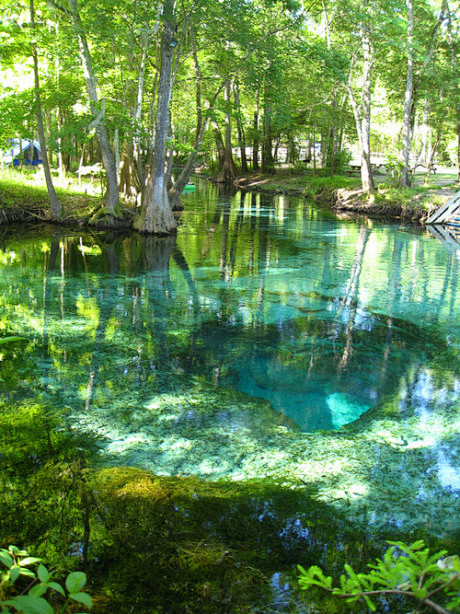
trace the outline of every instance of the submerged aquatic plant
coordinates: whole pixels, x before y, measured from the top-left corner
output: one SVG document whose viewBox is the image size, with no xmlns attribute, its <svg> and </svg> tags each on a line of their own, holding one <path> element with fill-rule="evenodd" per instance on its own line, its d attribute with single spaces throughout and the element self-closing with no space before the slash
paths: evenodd
<svg viewBox="0 0 460 614">
<path fill-rule="evenodd" d="M 326 576 L 318 566 L 312 566 L 306 569 L 299 565 L 299 585 L 304 591 L 316 585 L 350 603 L 362 599 L 373 613 L 377 610 L 375 600 L 379 598 L 406 597 L 417 602 L 416 609 L 412 612 L 421 612 L 425 606 L 440 614 L 457 611 L 460 606 L 460 560 L 458 555 L 447 556 L 447 551 L 443 550 L 432 554 L 421 539 L 409 545 L 402 542 L 388 542 L 391 546 L 385 553 L 383 560 L 377 559 L 376 564 L 369 565 L 371 571 L 367 573 L 356 573 L 350 565 L 344 565 L 346 573 L 340 576 L 340 586 L 334 588 L 332 576 Z"/>
</svg>

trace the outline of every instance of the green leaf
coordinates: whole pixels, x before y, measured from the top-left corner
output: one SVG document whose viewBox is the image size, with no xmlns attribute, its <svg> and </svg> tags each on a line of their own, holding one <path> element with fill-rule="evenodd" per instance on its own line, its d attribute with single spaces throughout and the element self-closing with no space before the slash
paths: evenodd
<svg viewBox="0 0 460 614">
<path fill-rule="evenodd" d="M 82 592 L 78 592 L 76 593 L 72 593 L 70 594 L 70 598 L 74 600 L 82 603 L 89 608 L 91 607 L 91 596 L 86 593 Z"/>
<path fill-rule="evenodd" d="M 51 575 L 43 564 L 38 565 L 37 573 L 38 577 L 41 582 L 46 583 L 50 579 Z"/>
<path fill-rule="evenodd" d="M 7 551 L 2 549 L 1 551 L 0 549 L 0 561 L 9 568 L 13 565 L 13 559 Z"/>
<path fill-rule="evenodd" d="M 28 339 L 24 337 L 16 336 L 12 336 L 8 337 L 0 338 L 0 345 L 1 345 L 12 342 L 19 341 L 28 341 Z"/>
<path fill-rule="evenodd" d="M 47 589 L 47 585 L 42 583 L 34 585 L 30 590 L 29 589 L 28 595 L 34 597 L 40 597 L 45 594 Z"/>
<path fill-rule="evenodd" d="M 21 568 L 20 571 L 20 575 L 32 578 L 34 578 L 36 577 L 35 573 L 31 570 L 27 568 Z"/>
<path fill-rule="evenodd" d="M 23 567 L 35 564 L 41 561 L 41 559 L 40 558 L 32 557 L 26 557 L 19 562 L 20 566 Z"/>
<path fill-rule="evenodd" d="M 20 574 L 20 568 L 18 565 L 14 565 L 10 567 L 10 579 L 13 583 L 16 581 Z"/>
<path fill-rule="evenodd" d="M 6 601 L 5 603 L 14 607 L 15 609 L 24 611 L 27 614 L 54 614 L 53 609 L 49 603 L 44 599 L 40 597 L 34 597 L 27 595 L 22 595 L 14 598 L 14 599 Z"/>
<path fill-rule="evenodd" d="M 78 593 L 83 587 L 86 583 L 86 573 L 76 571 L 69 574 L 66 579 L 65 584 L 66 588 L 69 593 Z"/>
<path fill-rule="evenodd" d="M 55 582 L 50 582 L 46 585 L 48 585 L 48 587 L 56 591 L 65 597 L 65 592 L 63 588 L 59 583 Z"/>
<path fill-rule="evenodd" d="M 377 608 L 376 607 L 375 605 L 370 599 L 367 595 L 364 595 L 365 600 L 367 605 L 372 612 L 375 612 Z"/>
</svg>

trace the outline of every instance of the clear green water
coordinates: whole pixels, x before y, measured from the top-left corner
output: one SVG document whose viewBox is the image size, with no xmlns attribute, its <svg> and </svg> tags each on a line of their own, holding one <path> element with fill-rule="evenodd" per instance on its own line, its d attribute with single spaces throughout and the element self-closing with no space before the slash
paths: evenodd
<svg viewBox="0 0 460 614">
<path fill-rule="evenodd" d="M 441 534 L 458 530 L 460 475 L 459 361 L 460 295 L 458 284 L 460 252 L 411 227 L 339 219 L 297 199 L 246 194 L 226 196 L 207 183 L 183 198 L 186 207 L 176 239 L 67 232 L 63 234 L 54 228 L 4 234 L 0 246 L 0 334 L 25 336 L 29 341 L 13 351 L 0 344 L 2 396 L 11 401 L 30 399 L 49 402 L 76 431 L 98 435 L 105 463 L 141 466 L 163 475 L 195 475 L 213 479 L 227 477 L 236 480 L 270 476 L 282 483 L 313 487 L 317 499 L 348 510 L 353 520 L 378 527 L 421 528 Z"/>
</svg>

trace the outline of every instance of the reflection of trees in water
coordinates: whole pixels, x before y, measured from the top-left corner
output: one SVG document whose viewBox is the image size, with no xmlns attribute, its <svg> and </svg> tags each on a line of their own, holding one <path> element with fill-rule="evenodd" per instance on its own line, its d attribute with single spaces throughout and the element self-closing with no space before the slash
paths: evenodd
<svg viewBox="0 0 460 614">
<path fill-rule="evenodd" d="M 396 315 L 407 298 L 401 293 L 401 265 L 407 247 L 403 233 L 395 233 L 389 241 L 388 284 L 388 308 L 385 317 L 369 313 L 360 302 L 363 266 L 371 229 L 361 225 L 348 271 L 341 273 L 340 283 L 345 289 L 342 297 L 335 299 L 320 294 L 323 286 L 337 279 L 337 236 L 322 240 L 322 260 L 317 273 L 305 270 L 306 279 L 312 278 L 314 300 L 327 306 L 328 312 L 310 309 L 308 299 L 299 294 L 296 309 L 305 313 L 304 317 L 284 320 L 281 308 L 276 326 L 265 321 L 274 297 L 266 294 L 270 268 L 278 265 L 279 258 L 296 254 L 296 244 L 286 244 L 269 198 L 251 194 L 240 200 L 239 207 L 232 212 L 228 201 L 217 204 L 207 235 L 192 239 L 198 258 L 209 253 L 213 263 L 217 254 L 219 283 L 217 287 L 197 284 L 175 238 L 105 235 L 86 236 L 82 242 L 99 247 L 100 255 L 87 256 L 80 237 L 54 236 L 44 253 L 39 246 L 30 246 L 22 258 L 40 261 L 44 268 L 43 298 L 44 312 L 43 358 L 48 359 L 46 378 L 61 377 L 59 360 L 67 363 L 67 376 L 71 379 L 72 359 L 87 371 L 86 405 L 93 404 L 97 389 L 102 392 L 110 383 L 116 390 L 122 380 L 127 387 L 143 384 L 154 373 L 169 371 L 172 383 L 176 366 L 188 373 L 202 373 L 209 378 L 213 372 L 221 383 L 235 383 L 238 374 L 237 363 L 251 365 L 260 360 L 281 381 L 295 381 L 299 388 L 328 383 L 344 391 L 368 389 L 379 395 L 391 390 L 413 363 L 411 351 L 425 357 L 427 340 L 416 327 L 397 320 Z M 58 356 L 54 345 L 51 319 L 79 316 L 76 304 L 75 286 L 68 282 L 74 274 L 83 278 L 80 290 L 91 302 L 94 326 L 87 343 L 85 356 L 77 356 L 70 345 Z M 446 267 L 440 293 L 431 320 L 432 324 L 448 311 L 455 315 L 458 264 L 453 254 Z M 321 233 L 323 221 L 310 218 L 301 220 L 303 233 Z M 430 256 L 419 249 L 412 254 L 414 267 L 427 267 Z M 241 293 L 231 284 L 240 277 L 245 279 L 244 297 L 246 314 L 243 319 Z M 175 283 L 180 277 L 170 275 L 171 258 L 186 283 L 185 290 Z M 433 301 L 425 287 L 426 301 Z M 252 310 L 252 319 L 247 317 L 248 310 Z M 126 380 L 119 379 L 126 370 Z M 309 250 L 306 242 L 301 249 Z M 106 276 L 99 277 L 102 268 Z"/>
</svg>

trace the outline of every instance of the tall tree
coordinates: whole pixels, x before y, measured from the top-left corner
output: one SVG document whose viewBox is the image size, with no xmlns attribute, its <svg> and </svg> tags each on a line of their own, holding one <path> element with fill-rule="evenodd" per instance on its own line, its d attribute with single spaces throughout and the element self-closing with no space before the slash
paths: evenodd
<svg viewBox="0 0 460 614">
<path fill-rule="evenodd" d="M 98 93 L 98 82 L 93 68 L 91 55 L 85 31 L 80 16 L 77 0 L 67 0 L 67 6 L 74 32 L 78 42 L 81 62 L 83 69 L 92 118 L 91 128 L 95 129 L 101 152 L 103 165 L 106 172 L 107 184 L 107 192 L 105 196 L 105 213 L 110 218 L 115 218 L 119 216 L 120 210 L 119 205 L 118 172 L 113 151 L 111 147 L 104 121 L 105 105 L 104 100 L 100 101 Z"/>
<path fill-rule="evenodd" d="M 61 208 L 53 183 L 49 163 L 47 145 L 45 135 L 42 110 L 40 90 L 38 56 L 36 38 L 37 34 L 36 29 L 34 0 L 30 0 L 30 17 L 33 36 L 32 46 L 32 50 L 34 70 L 34 88 L 37 123 L 42 160 L 50 203 L 51 212 L 53 219 L 60 220 L 61 216 Z"/>
<path fill-rule="evenodd" d="M 142 196 L 142 205 L 140 213 L 134 221 L 134 228 L 142 232 L 158 234 L 169 234 L 175 232 L 177 225 L 171 207 L 168 194 L 166 163 L 166 144 L 169 122 L 169 109 L 172 86 L 171 79 L 173 50 L 177 41 L 173 38 L 174 28 L 174 0 L 164 0 L 161 21 L 161 62 L 158 93 L 155 129 L 155 145 L 151 172 L 145 189 Z"/>
<path fill-rule="evenodd" d="M 438 32 L 445 17 L 446 8 L 446 0 L 442 0 L 442 4 L 435 24 L 428 42 L 423 41 L 422 46 L 424 53 L 418 72 L 415 75 L 415 64 L 416 60 L 415 47 L 414 7 L 413 0 L 406 0 L 407 28 L 407 63 L 406 84 L 404 98 L 403 126 L 402 128 L 403 136 L 402 149 L 400 158 L 402 165 L 402 170 L 400 178 L 400 185 L 404 187 L 409 187 L 411 182 L 411 177 L 409 160 L 413 136 L 417 98 L 420 83 L 433 57 L 437 42 Z"/>
</svg>

